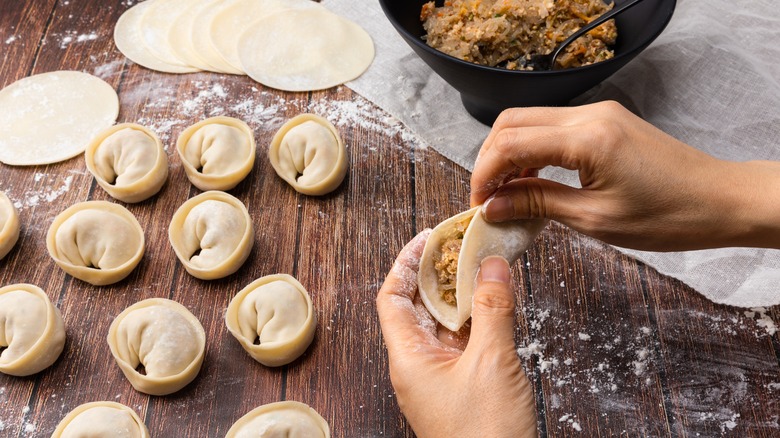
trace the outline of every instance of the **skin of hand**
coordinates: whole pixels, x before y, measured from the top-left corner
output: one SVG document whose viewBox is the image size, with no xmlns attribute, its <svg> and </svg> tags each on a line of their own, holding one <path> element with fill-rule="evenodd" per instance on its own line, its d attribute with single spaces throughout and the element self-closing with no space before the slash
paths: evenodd
<svg viewBox="0 0 780 438">
<path fill-rule="evenodd" d="M 615 102 L 602 102 L 579 107 L 509 109 L 500 115 L 482 146 L 471 179 L 471 206 L 483 204 L 483 213 L 488 221 L 498 222 L 515 219 L 543 217 L 559 221 L 583 233 L 615 245 L 642 250 L 671 251 L 737 246 L 780 248 L 780 163 L 765 161 L 733 162 L 714 158 L 664 133 Z M 537 177 L 535 170 L 553 165 L 578 172 L 582 188 L 575 188 Z"/>
<path fill-rule="evenodd" d="M 389 359 L 390 377 L 401 409 L 418 437 L 422 438 L 453 437 L 537 437 L 537 423 L 532 389 L 517 355 L 514 340 L 515 296 L 511 286 L 509 266 L 501 257 L 491 257 L 482 262 L 474 297 L 471 326 L 455 334 L 439 326 L 422 303 L 417 292 L 417 274 L 420 255 L 431 230 L 426 230 L 410 242 L 400 253 L 377 296 L 377 309 Z"/>
</svg>

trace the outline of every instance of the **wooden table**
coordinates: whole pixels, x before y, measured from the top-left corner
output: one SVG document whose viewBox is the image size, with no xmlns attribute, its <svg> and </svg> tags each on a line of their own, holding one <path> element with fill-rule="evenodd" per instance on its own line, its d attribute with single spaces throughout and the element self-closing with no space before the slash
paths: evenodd
<svg viewBox="0 0 780 438">
<path fill-rule="evenodd" d="M 28 379 L 0 375 L 0 437 L 48 436 L 62 417 L 81 402 L 115 400 L 136 409 L 155 437 L 220 437 L 240 416 L 258 405 L 281 400 L 297 400 L 311 405 L 327 419 L 335 437 L 413 437 L 398 407 L 388 376 L 387 362 L 373 300 L 399 249 L 418 232 L 467 207 L 468 173 L 429 149 L 394 119 L 345 87 L 314 93 L 286 93 L 264 88 L 245 77 L 211 74 L 169 75 L 149 71 L 126 60 L 112 43 L 113 24 L 132 2 L 106 2 L 99 0 L 8 0 L 0 2 L 0 87 L 32 74 L 62 69 L 82 70 L 102 77 L 120 92 L 120 122 L 139 122 L 157 131 L 167 146 L 171 172 L 163 191 L 149 201 L 128 206 L 145 229 L 147 248 L 143 261 L 127 280 L 109 287 L 94 287 L 62 273 L 48 256 L 43 238 L 54 216 L 77 201 L 111 200 L 88 173 L 81 156 L 56 165 L 17 168 L 0 165 L 0 187 L 18 204 L 23 232 L 15 249 L 0 264 L 0 286 L 28 281 L 42 287 L 62 311 L 68 338 L 64 353 L 52 367 Z M 515 268 L 518 295 L 517 342 L 537 398 L 540 433 L 551 436 L 780 436 L 780 337 L 757 324 L 758 315 L 711 303 L 686 286 L 602 244 L 558 224 L 551 224 Z M 231 192 L 247 205 L 257 230 L 254 249 L 243 268 L 223 281 L 199 281 L 185 273 L 168 243 L 167 228 L 173 212 L 187 199 L 199 193 L 189 182 L 172 147 L 179 133 L 190 124 L 218 113 L 242 118 L 254 128 L 260 153 L 252 174 Z M 151 397 L 134 391 L 115 364 L 105 339 L 113 317 L 130 305 L 148 297 L 166 297 L 184 304 L 200 319 L 207 332 L 207 356 L 199 377 L 181 392 L 165 397 Z M 320 321 L 314 343 L 300 360 L 282 368 L 265 368 L 252 360 L 226 330 L 222 317 L 232 295 L 256 278 L 277 272 L 294 275 L 310 292 Z M 282 122 L 301 112 L 316 112 L 335 123 L 349 148 L 351 163 L 348 177 L 336 193 L 321 199 L 299 195 L 275 175 L 263 151 Z M 780 323 L 780 310 L 773 308 L 766 315 Z"/>
</svg>

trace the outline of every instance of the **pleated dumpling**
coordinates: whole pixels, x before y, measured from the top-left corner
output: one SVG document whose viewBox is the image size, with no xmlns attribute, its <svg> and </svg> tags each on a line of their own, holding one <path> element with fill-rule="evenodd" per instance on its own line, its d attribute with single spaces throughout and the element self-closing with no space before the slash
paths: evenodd
<svg viewBox="0 0 780 438">
<path fill-rule="evenodd" d="M 104 201 L 88 201 L 75 204 L 58 215 L 54 220 L 48 231 L 46 240 L 48 250 L 55 263 L 72 276 L 94 285 L 105 285 L 115 283 L 127 277 L 140 261 L 145 249 L 145 241 L 142 228 L 132 213 L 120 205 Z"/>
<path fill-rule="evenodd" d="M 329 425 L 320 414 L 306 404 L 294 401 L 282 401 L 259 406 L 242 417 L 233 424 L 226 434 L 226 438 L 262 438 L 269 437 L 312 438 L 330 438 L 330 432 Z"/>
<path fill-rule="evenodd" d="M 20 223 L 17 211 L 13 204 L 4 192 L 0 191 L 0 260 L 2 260 L 11 250 L 18 240 L 20 232 Z"/>
<path fill-rule="evenodd" d="M 209 280 L 225 277 L 237 271 L 247 259 L 254 243 L 254 232 L 251 219 L 245 206 L 240 200 L 226 193 L 218 191 L 209 191 L 188 200 L 175 213 L 169 227 L 169 238 L 175 252 L 187 271 L 192 275 L 200 279 Z"/>
<path fill-rule="evenodd" d="M 129 307 L 114 319 L 109 330 L 108 341 L 112 354 L 123 373 L 137 391 L 152 395 L 165 395 L 178 391 L 195 379 L 200 370 L 204 358 L 205 348 L 205 331 L 196 317 L 180 304 L 170 300 L 159 298 L 154 298 L 141 301 Z"/>
<path fill-rule="evenodd" d="M 66 415 L 57 426 L 50 438 L 83 438 L 96 437 L 127 438 L 149 438 L 148 429 L 136 412 L 122 404 L 109 401 L 99 401 L 82 404 L 78 406 Z"/>
<path fill-rule="evenodd" d="M 168 173 L 168 160 L 161 141 L 154 132 L 140 125 L 128 123 L 113 126 L 99 134 L 87 147 L 85 154 L 86 166 L 101 187 L 113 198 L 129 203 L 141 202 L 158 193 L 166 181 Z"/>
<path fill-rule="evenodd" d="M 294 278 L 285 274 L 277 274 L 263 277 L 251 283 L 236 295 L 229 304 L 226 315 L 226 323 L 229 330 L 247 352 L 257 361 L 267 366 L 279 366 L 287 364 L 299 357 L 306 350 L 313 340 L 316 328 L 316 317 L 308 291 Z"/>
<path fill-rule="evenodd" d="M 18 376 L 27 376 L 39 372 L 53 364 L 62 352 L 66 337 L 64 324 L 59 311 L 51 302 L 45 292 L 37 286 L 26 284 L 16 284 L 0 288 L 0 351 L 0 373 Z"/>
<path fill-rule="evenodd" d="M 332 192 L 338 187 L 346 176 L 348 160 L 345 146 L 335 127 L 324 118 L 311 114 L 301 114 L 286 122 L 273 137 L 268 153 L 270 161 L 277 174 L 300 193 L 317 196 Z"/>
<path fill-rule="evenodd" d="M 256 152 L 256 145 L 252 129 L 244 122 L 238 119 L 221 116 L 207 119 L 188 127 L 178 138 L 176 146 L 186 173 L 192 184 L 202 190 L 231 190 L 247 176 L 253 168 Z"/>
<path fill-rule="evenodd" d="M 476 207 L 452 217 L 442 222 L 434 228 L 426 243 L 421 257 L 418 278 L 419 292 L 423 302 L 433 316 L 447 329 L 457 331 L 471 316 L 472 302 L 477 276 L 482 260 L 490 256 L 501 256 L 511 263 L 517 260 L 532 244 L 546 224 L 545 220 L 528 220 L 499 223 L 486 222 L 480 212 L 481 207 Z"/>
</svg>

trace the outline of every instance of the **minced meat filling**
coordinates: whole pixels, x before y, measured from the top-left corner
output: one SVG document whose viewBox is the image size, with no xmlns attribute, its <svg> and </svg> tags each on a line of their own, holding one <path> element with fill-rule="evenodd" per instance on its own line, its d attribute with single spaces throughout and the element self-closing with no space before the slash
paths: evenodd
<svg viewBox="0 0 780 438">
<path fill-rule="evenodd" d="M 446 303 L 454 306 L 457 304 L 456 293 L 457 272 L 458 260 L 465 232 L 470 222 L 471 218 L 465 220 L 456 224 L 456 231 L 454 235 L 442 243 L 440 257 L 435 261 L 434 266 L 437 272 L 439 288 L 439 294 Z"/>
</svg>

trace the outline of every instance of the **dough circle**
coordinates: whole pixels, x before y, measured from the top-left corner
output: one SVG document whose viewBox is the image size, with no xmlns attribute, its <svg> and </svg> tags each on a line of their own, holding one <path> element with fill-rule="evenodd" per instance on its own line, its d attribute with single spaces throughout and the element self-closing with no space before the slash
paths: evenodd
<svg viewBox="0 0 780 438">
<path fill-rule="evenodd" d="M 263 405 L 254 409 L 235 422 L 226 434 L 226 438 L 249 438 L 286 436 L 293 437 L 320 438 L 331 438 L 329 426 L 322 416 L 309 406 L 303 403 L 295 401 L 283 401 Z M 264 432 L 261 436 L 260 431 Z"/>
<path fill-rule="evenodd" d="M 264 85 L 284 91 L 310 91 L 326 89 L 357 78 L 370 66 L 375 54 L 373 41 L 366 31 L 356 24 L 325 9 L 316 7 L 281 11 L 257 20 L 239 39 L 237 50 L 240 62 L 248 76 Z"/>
<path fill-rule="evenodd" d="M 257 361 L 266 366 L 281 366 L 292 362 L 305 352 L 313 340 L 316 329 L 316 315 L 308 292 L 294 277 L 284 274 L 276 274 L 257 279 L 242 290 L 231 300 L 225 316 L 227 328 L 249 354 Z"/>
<path fill-rule="evenodd" d="M 161 140 L 154 132 L 143 126 L 132 123 L 126 123 L 113 126 L 103 131 L 90 143 L 85 151 L 86 166 L 97 182 L 110 196 L 123 202 L 132 203 L 140 202 L 158 193 L 166 181 L 168 173 L 168 159 Z"/>
<path fill-rule="evenodd" d="M 205 354 L 205 331 L 197 318 L 185 307 L 174 301 L 161 298 L 151 298 L 133 304 L 117 316 L 111 324 L 107 340 L 112 354 L 121 370 L 133 387 L 140 392 L 158 396 L 171 394 L 181 389 L 194 380 L 200 371 Z M 138 372 L 137 367 L 144 366 L 144 373 Z"/>
<path fill-rule="evenodd" d="M 4 192 L 0 191 L 0 261 L 8 254 L 18 241 L 20 230 L 20 223 L 17 210 L 11 201 Z"/>
<path fill-rule="evenodd" d="M 98 401 L 83 404 L 76 407 L 65 416 L 56 427 L 51 438 L 72 438 L 95 437 L 128 438 L 149 438 L 148 429 L 136 412 L 122 404 L 110 401 Z"/>
<path fill-rule="evenodd" d="M 64 324 L 59 311 L 51 302 L 47 294 L 39 287 L 29 284 L 15 284 L 0 288 L 0 322 L 0 346 L 6 347 L 0 355 L 0 373 L 17 376 L 27 376 L 41 371 L 54 363 L 63 351 L 66 336 Z"/>
<path fill-rule="evenodd" d="M 31 76 L 20 80 L 0 90 L 0 162 L 10 165 L 42 165 L 66 160 L 83 152 L 91 139 L 99 132 L 114 124 L 119 111 L 119 102 L 117 94 L 111 86 L 102 80 L 89 74 L 75 71 L 57 71 Z"/>
</svg>

